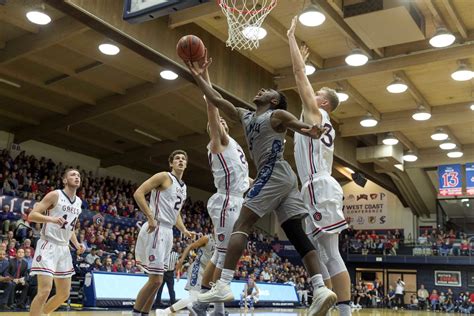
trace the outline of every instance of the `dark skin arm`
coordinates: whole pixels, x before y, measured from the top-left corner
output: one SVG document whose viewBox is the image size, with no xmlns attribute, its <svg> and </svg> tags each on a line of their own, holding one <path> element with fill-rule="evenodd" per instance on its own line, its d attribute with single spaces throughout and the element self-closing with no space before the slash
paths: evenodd
<svg viewBox="0 0 474 316">
<path fill-rule="evenodd" d="M 327 130 L 325 129 L 316 124 L 312 126 L 297 119 L 294 115 L 287 111 L 283 110 L 274 110 L 271 120 L 271 124 L 273 129 L 278 132 L 283 132 L 289 129 L 293 131 L 312 138 L 317 139 L 321 137 L 321 135 Z"/>
</svg>

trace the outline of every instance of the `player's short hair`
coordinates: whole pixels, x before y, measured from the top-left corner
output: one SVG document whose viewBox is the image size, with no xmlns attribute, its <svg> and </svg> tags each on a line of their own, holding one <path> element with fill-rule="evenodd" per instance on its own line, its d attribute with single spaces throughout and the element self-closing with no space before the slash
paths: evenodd
<svg viewBox="0 0 474 316">
<path fill-rule="evenodd" d="M 77 171 L 79 174 L 80 177 L 80 173 L 78 169 L 74 168 L 68 168 L 63 172 L 62 179 L 68 178 L 67 177 L 68 173 L 72 171 Z"/>
<path fill-rule="evenodd" d="M 168 159 L 169 163 L 172 163 L 174 159 L 175 156 L 179 154 L 183 154 L 185 156 L 186 160 L 188 160 L 188 156 L 186 152 L 184 150 L 178 149 L 179 150 L 175 150 L 170 154 Z"/>
<path fill-rule="evenodd" d="M 288 105 L 287 103 L 287 99 L 285 95 L 281 92 L 277 91 L 279 95 L 279 103 L 274 106 L 275 109 L 278 109 L 287 110 Z"/>
<path fill-rule="evenodd" d="M 331 107 L 332 111 L 335 111 L 338 106 L 340 103 L 339 98 L 337 94 L 336 90 L 333 89 L 328 87 L 322 87 L 320 90 L 325 92 L 327 98 Z"/>
</svg>

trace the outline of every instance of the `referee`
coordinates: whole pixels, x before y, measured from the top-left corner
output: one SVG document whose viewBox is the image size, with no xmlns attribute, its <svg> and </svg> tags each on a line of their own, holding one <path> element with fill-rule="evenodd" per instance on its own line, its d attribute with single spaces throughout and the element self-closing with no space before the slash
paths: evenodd
<svg viewBox="0 0 474 316">
<path fill-rule="evenodd" d="M 170 306 L 174 304 L 176 300 L 174 288 L 174 277 L 175 267 L 180 255 L 177 251 L 173 249 L 170 254 L 167 271 L 164 272 L 163 278 L 163 282 L 160 287 L 156 297 L 155 304 L 158 308 L 164 307 L 161 301 L 162 292 L 165 284 L 165 282 L 168 289 L 170 300 Z"/>
</svg>

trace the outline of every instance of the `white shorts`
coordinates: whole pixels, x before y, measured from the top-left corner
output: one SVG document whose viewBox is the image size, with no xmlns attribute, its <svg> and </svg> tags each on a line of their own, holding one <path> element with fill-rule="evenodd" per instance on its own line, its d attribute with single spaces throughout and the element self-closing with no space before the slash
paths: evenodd
<svg viewBox="0 0 474 316">
<path fill-rule="evenodd" d="M 220 193 L 215 193 L 208 201 L 207 206 L 208 212 L 213 224 L 215 232 L 216 248 L 218 252 L 225 255 L 230 238 L 234 225 L 238 218 L 244 201 L 243 197 L 241 197 L 234 195 L 228 195 Z"/>
<path fill-rule="evenodd" d="M 305 204 L 308 208 L 310 215 L 306 219 L 306 233 L 317 239 L 321 233 L 339 233 L 348 227 L 343 212 L 343 192 L 341 187 L 337 181 L 331 176 L 326 174 L 314 178 L 303 185 L 301 193 Z"/>
<path fill-rule="evenodd" d="M 55 278 L 71 278 L 75 273 L 72 261 L 72 257 L 70 251 L 69 246 L 56 244 L 43 239 L 39 239 L 36 246 L 30 275 L 46 275 Z"/>
<path fill-rule="evenodd" d="M 152 233 L 147 233 L 148 225 L 147 221 L 141 228 L 138 237 L 135 250 L 135 256 L 137 265 L 141 266 L 146 273 L 151 274 L 162 275 L 166 270 L 173 244 L 173 233 L 172 226 L 170 226 L 159 223 L 157 229 Z"/>
</svg>

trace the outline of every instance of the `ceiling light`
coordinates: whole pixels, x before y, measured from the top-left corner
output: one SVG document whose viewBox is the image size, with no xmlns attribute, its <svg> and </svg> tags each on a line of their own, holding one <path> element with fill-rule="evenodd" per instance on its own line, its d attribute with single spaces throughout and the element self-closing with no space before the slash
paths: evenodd
<svg viewBox="0 0 474 316">
<path fill-rule="evenodd" d="M 116 55 L 120 52 L 120 48 L 117 46 L 113 44 L 109 43 L 101 43 L 98 48 L 101 52 L 106 55 Z"/>
<path fill-rule="evenodd" d="M 26 13 L 26 16 L 29 21 L 35 24 L 40 25 L 45 25 L 50 23 L 51 21 L 51 17 L 45 13 L 44 12 L 35 10 L 36 11 L 30 11 Z"/>
<path fill-rule="evenodd" d="M 382 141 L 384 145 L 395 145 L 399 143 L 399 140 L 392 134 L 394 133 L 388 133 L 384 138 Z"/>
<path fill-rule="evenodd" d="M 313 5 L 309 5 L 299 16 L 299 22 L 306 26 L 313 27 L 321 25 L 325 20 L 326 18 L 324 14 L 315 6 Z"/>
<path fill-rule="evenodd" d="M 401 93 L 405 92 L 408 88 L 408 87 L 400 78 L 396 78 L 385 88 L 391 93 Z"/>
<path fill-rule="evenodd" d="M 348 100 L 349 96 L 347 93 L 340 91 L 341 92 L 336 92 L 339 100 L 339 102 L 344 102 Z"/>
<path fill-rule="evenodd" d="M 474 111 L 474 103 L 470 105 L 470 109 L 473 111 Z"/>
<path fill-rule="evenodd" d="M 245 38 L 249 39 L 250 40 L 260 40 L 264 38 L 267 34 L 267 32 L 264 28 L 260 27 L 252 26 L 247 26 L 242 32 Z"/>
<path fill-rule="evenodd" d="M 439 145 L 440 148 L 444 150 L 451 150 L 455 148 L 456 148 L 456 144 L 448 138 L 448 139 L 444 141 L 444 142 Z"/>
<path fill-rule="evenodd" d="M 368 114 L 360 121 L 360 125 L 364 127 L 373 127 L 377 125 L 378 123 L 378 122 L 371 114 Z"/>
<path fill-rule="evenodd" d="M 368 59 L 368 56 L 360 49 L 357 48 L 352 50 L 350 54 L 345 58 L 346 63 L 351 66 L 361 66 L 367 63 Z"/>
<path fill-rule="evenodd" d="M 174 80 L 178 78 L 178 75 L 172 71 L 168 70 L 164 70 L 160 72 L 160 75 L 163 79 L 168 80 Z"/>
<path fill-rule="evenodd" d="M 456 71 L 451 74 L 451 78 L 457 81 L 467 81 L 472 79 L 474 75 L 474 73 L 464 64 L 460 64 Z"/>
<path fill-rule="evenodd" d="M 459 158 L 463 156 L 463 152 L 459 150 L 455 150 L 457 151 L 452 151 L 447 153 L 447 156 L 450 158 Z"/>
<path fill-rule="evenodd" d="M 305 65 L 305 74 L 308 76 L 313 74 L 316 70 L 316 69 L 313 65 L 308 63 L 308 64 Z"/>
<path fill-rule="evenodd" d="M 21 85 L 15 82 L 13 82 L 9 80 L 2 78 L 0 78 L 0 83 L 4 83 L 4 84 L 12 86 L 16 88 L 21 88 Z"/>
<path fill-rule="evenodd" d="M 438 28 L 435 34 L 429 41 L 430 44 L 434 47 L 446 47 L 452 44 L 455 40 L 455 36 L 451 33 L 445 28 Z"/>
<path fill-rule="evenodd" d="M 410 150 L 408 151 L 403 155 L 403 159 L 404 161 L 413 162 L 417 160 L 418 158 L 413 151 Z"/>
<path fill-rule="evenodd" d="M 356 172 L 355 171 L 348 167 L 344 167 L 345 170 L 352 174 Z"/>
<path fill-rule="evenodd" d="M 436 141 L 441 141 L 445 140 L 449 137 L 447 133 L 441 128 L 437 128 L 433 134 L 431 136 L 432 139 Z"/>
<path fill-rule="evenodd" d="M 162 141 L 162 139 L 158 137 L 148 133 L 142 130 L 136 128 L 135 130 L 134 128 L 134 132 L 138 133 L 142 135 L 150 138 L 160 142 Z"/>
<path fill-rule="evenodd" d="M 431 118 L 431 113 L 423 106 L 421 104 L 412 116 L 413 119 L 419 121 L 423 121 L 427 120 Z"/>
</svg>

